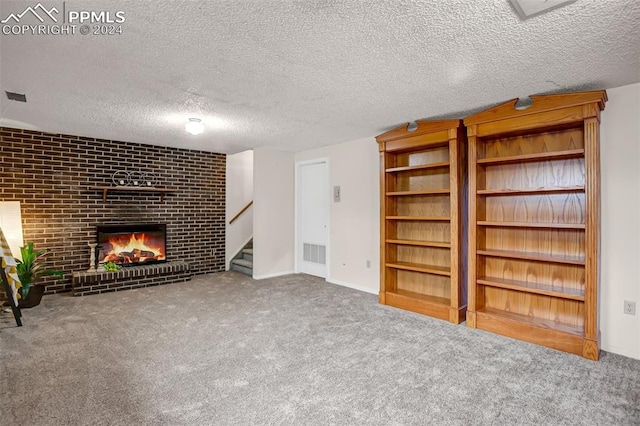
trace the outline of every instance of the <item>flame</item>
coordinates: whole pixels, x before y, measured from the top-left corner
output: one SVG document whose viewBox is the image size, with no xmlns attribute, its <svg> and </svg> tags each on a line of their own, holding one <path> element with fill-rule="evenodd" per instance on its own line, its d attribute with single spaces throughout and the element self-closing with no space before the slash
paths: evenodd
<svg viewBox="0 0 640 426">
<path fill-rule="evenodd" d="M 162 237 L 142 232 L 123 235 L 109 236 L 104 246 L 105 250 L 105 256 L 104 261 L 114 261 L 117 263 L 133 263 L 131 262 L 141 263 L 150 260 L 164 260 L 165 256 L 164 241 Z M 128 257 L 123 255 L 123 253 L 133 253 L 135 257 Z M 126 260 L 119 262 L 123 256 Z"/>
</svg>

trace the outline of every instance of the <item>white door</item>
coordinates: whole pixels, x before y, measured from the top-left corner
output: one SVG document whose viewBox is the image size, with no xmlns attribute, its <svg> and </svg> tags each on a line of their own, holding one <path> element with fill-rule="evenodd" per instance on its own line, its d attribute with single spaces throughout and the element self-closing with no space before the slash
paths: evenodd
<svg viewBox="0 0 640 426">
<path fill-rule="evenodd" d="M 315 162 L 302 162 L 297 164 L 296 201 L 297 215 L 297 237 L 296 246 L 297 272 L 309 274 L 320 277 L 326 278 L 327 271 L 328 249 L 329 184 L 327 160 L 319 160 Z"/>
</svg>

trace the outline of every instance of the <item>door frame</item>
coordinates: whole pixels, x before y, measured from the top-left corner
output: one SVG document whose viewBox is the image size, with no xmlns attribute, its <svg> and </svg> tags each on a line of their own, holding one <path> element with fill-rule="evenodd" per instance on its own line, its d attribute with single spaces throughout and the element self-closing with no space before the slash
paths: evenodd
<svg viewBox="0 0 640 426">
<path fill-rule="evenodd" d="M 321 157 L 310 160 L 296 161 L 295 166 L 294 211 L 294 273 L 300 273 L 300 262 L 299 249 L 301 246 L 299 231 L 300 220 L 299 209 L 300 173 L 300 167 L 317 164 L 325 164 L 327 175 L 327 179 L 326 183 L 329 195 L 326 206 L 326 216 L 327 220 L 326 231 L 326 271 L 324 279 L 328 280 L 330 273 L 330 249 L 331 197 L 332 192 L 330 185 L 331 180 L 330 167 L 330 162 L 328 157 Z"/>
</svg>

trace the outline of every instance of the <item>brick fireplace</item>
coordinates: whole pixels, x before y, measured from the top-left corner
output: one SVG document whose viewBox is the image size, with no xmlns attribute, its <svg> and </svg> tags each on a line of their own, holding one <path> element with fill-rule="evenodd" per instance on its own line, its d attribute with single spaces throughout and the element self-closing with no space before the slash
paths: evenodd
<svg viewBox="0 0 640 426">
<path fill-rule="evenodd" d="M 138 266 L 166 262 L 166 224 L 146 224 L 123 224 L 99 225 L 97 229 L 97 242 L 99 249 L 98 262 L 112 262 L 121 266 Z"/>
<path fill-rule="evenodd" d="M 0 201 L 21 201 L 21 207 L 25 242 L 34 242 L 37 248 L 48 248 L 53 250 L 49 258 L 55 267 L 65 274 L 64 279 L 56 282 L 48 278 L 47 293 L 70 291 L 72 272 L 85 271 L 89 265 L 89 250 L 87 243 L 97 242 L 97 226 L 107 224 L 166 223 L 167 261 L 180 259 L 186 266 L 172 265 L 176 269 L 185 268 L 193 274 L 223 271 L 225 251 L 225 155 L 206 152 L 8 128 L 0 128 Z M 111 178 L 116 170 L 154 173 L 162 186 L 177 190 L 163 195 L 151 192 L 110 192 L 104 201 L 102 192 L 89 188 L 93 186 L 112 185 Z M 148 281 L 148 285 L 161 284 L 162 279 Z M 113 291 L 114 288 L 97 288 L 96 292 Z M 144 284 L 140 279 L 130 285 Z"/>
</svg>

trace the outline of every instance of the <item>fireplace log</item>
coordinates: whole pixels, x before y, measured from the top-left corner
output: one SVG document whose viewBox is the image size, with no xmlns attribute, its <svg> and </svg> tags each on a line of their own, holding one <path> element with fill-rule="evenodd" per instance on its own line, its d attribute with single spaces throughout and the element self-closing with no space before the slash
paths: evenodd
<svg viewBox="0 0 640 426">
<path fill-rule="evenodd" d="M 125 257 L 121 255 L 117 255 L 112 253 L 106 256 L 105 255 L 104 262 L 106 262 L 125 263 L 126 262 L 126 258 Z"/>
<path fill-rule="evenodd" d="M 123 263 L 131 263 L 136 261 L 135 258 L 134 254 L 131 252 L 121 252 L 117 255 L 122 258 L 123 258 Z"/>
</svg>

